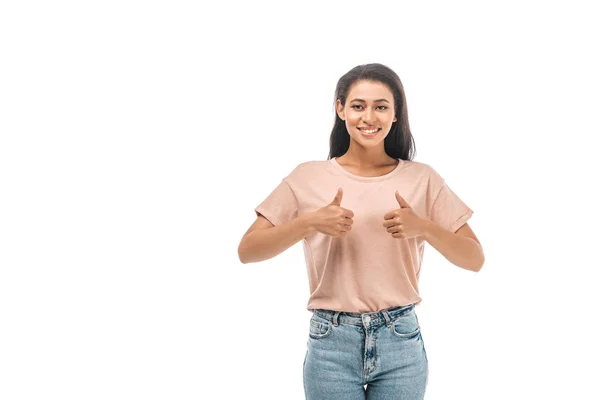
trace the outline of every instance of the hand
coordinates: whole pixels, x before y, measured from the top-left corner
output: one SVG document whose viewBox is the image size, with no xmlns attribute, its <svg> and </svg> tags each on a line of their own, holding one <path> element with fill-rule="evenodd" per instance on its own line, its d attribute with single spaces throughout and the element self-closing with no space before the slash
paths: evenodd
<svg viewBox="0 0 600 400">
<path fill-rule="evenodd" d="M 353 223 L 354 212 L 341 207 L 341 203 L 343 192 L 341 188 L 339 188 L 337 194 L 332 202 L 314 212 L 313 225 L 318 232 L 335 237 L 339 237 L 343 236 L 350 230 Z"/>
<path fill-rule="evenodd" d="M 391 233 L 392 237 L 406 239 L 422 235 L 425 223 L 425 220 L 416 215 L 411 207 L 400 195 L 397 190 L 395 194 L 400 207 L 400 208 L 389 212 L 384 215 L 384 221 L 383 226 L 387 228 L 387 232 Z"/>
</svg>

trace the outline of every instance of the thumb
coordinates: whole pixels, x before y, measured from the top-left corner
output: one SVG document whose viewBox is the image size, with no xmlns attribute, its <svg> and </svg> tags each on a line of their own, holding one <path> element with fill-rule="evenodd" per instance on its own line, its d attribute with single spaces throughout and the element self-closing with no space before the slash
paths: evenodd
<svg viewBox="0 0 600 400">
<path fill-rule="evenodd" d="M 330 204 L 334 205 L 341 206 L 341 202 L 343 193 L 342 188 L 338 188 L 338 191 L 334 199 Z"/>
<path fill-rule="evenodd" d="M 411 207 L 400 195 L 398 191 L 395 192 L 396 198 L 401 208 L 411 208 Z"/>
</svg>

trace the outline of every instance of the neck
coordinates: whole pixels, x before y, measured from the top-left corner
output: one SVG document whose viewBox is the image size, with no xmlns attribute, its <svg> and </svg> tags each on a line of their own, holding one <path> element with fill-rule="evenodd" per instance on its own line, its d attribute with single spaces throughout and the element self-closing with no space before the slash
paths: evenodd
<svg viewBox="0 0 600 400">
<path fill-rule="evenodd" d="M 348 151 L 340 157 L 338 157 L 338 161 L 362 167 L 378 167 L 397 163 L 396 159 L 389 156 L 385 151 L 383 145 L 376 148 L 366 148 L 354 145 L 352 141 L 351 142 Z"/>
</svg>

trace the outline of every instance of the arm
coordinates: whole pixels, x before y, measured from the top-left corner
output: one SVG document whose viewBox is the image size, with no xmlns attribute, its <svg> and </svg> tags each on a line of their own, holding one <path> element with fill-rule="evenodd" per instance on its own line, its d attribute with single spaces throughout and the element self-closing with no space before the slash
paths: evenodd
<svg viewBox="0 0 600 400">
<path fill-rule="evenodd" d="M 425 219 L 423 223 L 422 237 L 449 261 L 455 265 L 468 270 L 476 272 L 480 271 L 484 263 L 485 259 L 482 248 L 476 236 L 467 223 L 466 223 L 454 233 L 431 221 Z"/>
<path fill-rule="evenodd" d="M 243 237 L 238 248 L 238 254 L 240 261 L 244 264 L 262 261 L 273 258 L 301 240 L 309 234 L 315 231 L 311 218 L 311 214 L 307 214 L 299 216 L 288 222 L 274 227 L 273 224 L 261 215 L 257 219 Z"/>
</svg>

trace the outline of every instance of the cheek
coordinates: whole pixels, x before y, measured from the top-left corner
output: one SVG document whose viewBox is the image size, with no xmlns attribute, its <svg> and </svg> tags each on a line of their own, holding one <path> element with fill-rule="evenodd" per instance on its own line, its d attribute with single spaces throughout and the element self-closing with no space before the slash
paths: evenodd
<svg viewBox="0 0 600 400">
<path fill-rule="evenodd" d="M 360 119 L 360 117 L 355 114 L 350 112 L 351 113 L 346 113 L 346 123 L 347 127 L 349 126 L 353 127 L 357 125 Z"/>
<path fill-rule="evenodd" d="M 346 129 L 350 135 L 354 135 L 357 133 L 355 132 L 356 126 L 355 122 L 351 121 L 348 119 L 346 119 Z"/>
<path fill-rule="evenodd" d="M 394 121 L 393 122 L 394 117 L 393 114 L 386 114 L 381 117 L 381 118 L 386 124 L 391 125 Z"/>
</svg>

